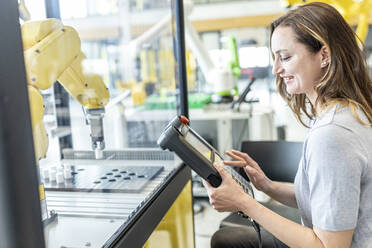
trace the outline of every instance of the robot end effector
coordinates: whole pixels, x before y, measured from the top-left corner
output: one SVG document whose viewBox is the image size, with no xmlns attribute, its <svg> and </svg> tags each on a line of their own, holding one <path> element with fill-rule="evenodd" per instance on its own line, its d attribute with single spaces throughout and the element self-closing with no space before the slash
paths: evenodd
<svg viewBox="0 0 372 248">
<path fill-rule="evenodd" d="M 98 109 L 87 109 L 85 113 L 86 121 L 90 126 L 91 132 L 91 134 L 92 148 L 95 153 L 95 158 L 98 159 L 102 159 L 103 157 L 103 151 L 105 147 L 104 136 L 103 123 L 103 119 L 105 111 L 104 107 Z"/>
</svg>

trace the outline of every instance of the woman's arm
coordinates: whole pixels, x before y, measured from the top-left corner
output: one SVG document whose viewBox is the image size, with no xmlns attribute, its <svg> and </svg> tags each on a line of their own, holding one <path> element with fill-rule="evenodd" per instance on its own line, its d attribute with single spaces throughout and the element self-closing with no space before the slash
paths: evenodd
<svg viewBox="0 0 372 248">
<path fill-rule="evenodd" d="M 281 203 L 290 207 L 297 208 L 297 203 L 294 190 L 294 185 L 291 183 L 286 183 L 282 182 L 272 181 L 269 188 L 264 192 L 272 198 Z"/>
</svg>

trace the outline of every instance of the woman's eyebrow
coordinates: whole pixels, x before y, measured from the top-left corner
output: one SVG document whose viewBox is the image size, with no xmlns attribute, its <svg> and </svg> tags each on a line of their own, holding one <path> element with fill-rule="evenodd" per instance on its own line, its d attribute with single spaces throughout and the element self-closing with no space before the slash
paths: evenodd
<svg viewBox="0 0 372 248">
<path fill-rule="evenodd" d="M 276 51 L 273 53 L 278 54 L 284 51 L 289 51 L 286 49 L 280 49 Z"/>
</svg>

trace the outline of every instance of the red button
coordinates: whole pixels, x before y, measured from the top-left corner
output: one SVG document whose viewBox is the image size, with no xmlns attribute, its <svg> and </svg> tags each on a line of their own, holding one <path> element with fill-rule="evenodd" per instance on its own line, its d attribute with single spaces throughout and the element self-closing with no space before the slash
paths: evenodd
<svg viewBox="0 0 372 248">
<path fill-rule="evenodd" d="M 189 120 L 184 116 L 180 116 L 179 119 L 182 124 L 187 125 L 189 122 Z"/>
</svg>

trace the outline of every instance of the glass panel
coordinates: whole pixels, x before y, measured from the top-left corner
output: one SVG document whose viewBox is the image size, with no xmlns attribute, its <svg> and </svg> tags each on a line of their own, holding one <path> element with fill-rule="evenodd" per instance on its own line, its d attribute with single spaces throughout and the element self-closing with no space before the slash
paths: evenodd
<svg viewBox="0 0 372 248">
<path fill-rule="evenodd" d="M 233 149 L 239 150 L 243 140 L 271 140 L 276 138 L 273 129 L 273 109 L 269 106 L 273 82 L 270 71 L 270 55 L 268 45 L 269 35 L 266 27 L 261 27 L 226 29 L 225 22 L 232 22 L 251 15 L 259 15 L 255 8 L 250 6 L 248 1 L 219 1 L 205 0 L 197 1 L 193 0 L 194 8 L 185 13 L 186 33 L 188 91 L 190 115 L 190 122 L 193 129 L 213 146 L 220 154 L 224 155 L 226 151 Z M 197 33 L 196 30 L 205 30 L 200 23 L 205 20 L 213 27 L 214 22 L 219 23 L 221 30 Z M 208 196 L 201 182 L 194 180 L 193 189 L 194 196 Z M 204 9 L 217 14 L 206 17 L 202 14 Z M 221 159 L 230 159 L 227 155 Z M 231 12 L 236 15 L 230 16 Z"/>
<path fill-rule="evenodd" d="M 171 22 L 172 10 L 170 1 L 156 1 L 155 10 L 133 8 L 133 1 L 69 0 L 60 0 L 60 4 L 50 6 L 55 10 L 59 9 L 62 20 L 47 19 L 35 10 L 44 9 L 44 1 L 34 1 L 30 9 L 31 21 L 23 23 L 22 30 L 26 67 L 28 78 L 36 154 L 39 161 L 41 189 L 44 211 L 45 236 L 48 247 L 99 247 L 110 244 L 129 224 L 154 195 L 157 189 L 178 166 L 173 154 L 159 149 L 156 142 L 166 124 L 176 115 L 176 97 L 177 87 L 174 35 Z"/>
<path fill-rule="evenodd" d="M 186 29 L 187 64 L 188 68 L 193 68 L 187 71 L 188 81 L 190 117 L 194 129 L 214 146 L 220 153 L 232 149 L 240 149 L 241 141 L 251 139 L 276 139 L 272 127 L 272 122 L 263 120 L 269 120 L 273 114 L 271 98 L 271 94 L 275 87 L 270 71 L 270 54 L 268 46 L 268 32 L 266 28 L 262 27 L 231 29 L 226 29 L 217 31 L 197 33 L 197 22 L 191 24 L 190 19 L 200 6 L 196 6 L 192 12 L 185 15 Z M 264 131 L 256 126 L 262 125 L 262 121 L 266 123 L 269 131 Z M 238 5 L 230 5 L 231 9 L 242 7 Z M 246 97 L 242 93 L 247 93 Z"/>
</svg>

